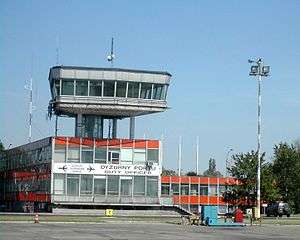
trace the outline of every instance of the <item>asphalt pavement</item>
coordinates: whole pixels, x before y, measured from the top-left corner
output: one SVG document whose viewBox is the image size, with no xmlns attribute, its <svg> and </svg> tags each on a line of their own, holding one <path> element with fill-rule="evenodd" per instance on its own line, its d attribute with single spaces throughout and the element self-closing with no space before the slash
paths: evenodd
<svg viewBox="0 0 300 240">
<path fill-rule="evenodd" d="M 56 240 L 60 239 L 77 240 L 117 240 L 136 239 L 140 240 L 155 239 L 177 240 L 194 239 L 231 240 L 240 239 L 244 240 L 251 239 L 299 239 L 300 233 L 300 226 L 296 225 L 276 225 L 254 226 L 227 228 L 214 228 L 202 226 L 191 226 L 161 223 L 103 223 L 97 224 L 75 223 L 37 223 L 39 224 L 30 223 L 2 222 L 0 225 L 0 240 Z"/>
</svg>

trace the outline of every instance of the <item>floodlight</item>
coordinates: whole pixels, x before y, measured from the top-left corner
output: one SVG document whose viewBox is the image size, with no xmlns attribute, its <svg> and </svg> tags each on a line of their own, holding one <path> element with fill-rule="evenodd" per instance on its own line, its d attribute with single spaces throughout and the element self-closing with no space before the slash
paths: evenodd
<svg viewBox="0 0 300 240">
<path fill-rule="evenodd" d="M 250 75 L 257 75 L 258 73 L 258 66 L 251 66 Z"/>
<path fill-rule="evenodd" d="M 270 66 L 263 66 L 262 71 L 263 75 L 265 76 L 269 75 L 270 70 Z"/>
</svg>

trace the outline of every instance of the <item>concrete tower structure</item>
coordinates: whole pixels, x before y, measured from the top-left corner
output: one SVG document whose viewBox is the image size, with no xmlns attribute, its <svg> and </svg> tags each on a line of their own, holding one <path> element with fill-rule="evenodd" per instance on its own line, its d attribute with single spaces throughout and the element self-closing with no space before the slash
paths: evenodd
<svg viewBox="0 0 300 240">
<path fill-rule="evenodd" d="M 108 138 L 117 138 L 117 121 L 126 118 L 130 118 L 129 138 L 134 140 L 135 130 L 135 117 L 147 114 L 162 112 L 167 109 L 167 103 L 166 99 L 168 88 L 170 82 L 171 74 L 167 72 L 137 70 L 113 68 L 98 68 L 67 66 L 55 66 L 50 69 L 49 79 L 51 94 L 52 98 L 49 105 L 49 112 L 59 116 L 75 117 L 75 137 L 103 138 L 104 134 L 104 121 L 109 120 Z M 112 129 L 110 124 L 112 121 Z"/>
</svg>

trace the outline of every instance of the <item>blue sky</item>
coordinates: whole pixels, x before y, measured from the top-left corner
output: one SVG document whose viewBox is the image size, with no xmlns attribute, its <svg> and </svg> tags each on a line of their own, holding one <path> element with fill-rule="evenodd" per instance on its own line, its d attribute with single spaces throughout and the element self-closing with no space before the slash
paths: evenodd
<svg viewBox="0 0 300 240">
<path fill-rule="evenodd" d="M 256 148 L 257 110 L 257 81 L 248 76 L 249 69 L 248 58 L 262 57 L 271 68 L 271 76 L 263 80 L 262 99 L 263 128 L 262 149 L 267 152 L 267 157 L 271 158 L 274 144 L 284 141 L 291 142 L 300 137 L 300 81 L 298 72 L 300 65 L 300 1 L 174 1 L 1 1 L 0 6 L 0 67 L 1 91 L 0 95 L 1 119 L 0 138 L 6 146 L 10 144 L 14 146 L 27 142 L 28 102 L 28 92 L 23 88 L 32 71 L 34 82 L 34 102 L 33 139 L 38 139 L 52 135 L 54 122 L 46 120 L 46 112 L 50 94 L 47 78 L 50 67 L 56 64 L 56 37 L 60 39 L 60 64 L 69 65 L 104 67 L 110 66 L 106 60 L 111 36 L 115 37 L 116 67 L 169 71 L 173 76 L 168 96 L 168 101 L 171 109 L 164 113 L 139 117 L 137 121 L 137 137 L 159 138 L 163 133 L 166 139 L 164 165 L 169 168 L 177 169 L 177 144 L 180 135 L 183 139 L 183 169 L 195 169 L 195 146 L 196 136 L 200 137 L 200 171 L 206 170 L 209 157 L 215 158 L 219 169 L 224 172 L 226 154 L 229 148 L 233 148 L 235 153 L 249 151 Z M 73 135 L 73 120 L 65 119 L 60 122 L 60 134 Z M 128 120 L 120 122 L 120 137 L 127 137 Z"/>
</svg>

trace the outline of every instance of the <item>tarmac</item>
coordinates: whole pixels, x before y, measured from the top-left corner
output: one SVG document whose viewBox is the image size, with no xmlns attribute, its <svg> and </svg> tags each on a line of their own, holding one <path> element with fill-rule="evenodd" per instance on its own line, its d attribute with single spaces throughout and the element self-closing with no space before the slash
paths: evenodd
<svg viewBox="0 0 300 240">
<path fill-rule="evenodd" d="M 97 224 L 75 223 L 42 223 L 6 222 L 0 222 L 0 240 L 56 240 L 60 239 L 75 240 L 121 240 L 134 239 L 143 240 L 152 239 L 181 240 L 192 239 L 231 240 L 240 239 L 244 240 L 251 239 L 299 239 L 300 233 L 300 226 L 296 225 L 267 225 L 257 226 L 237 227 L 231 228 L 196 226 L 182 225 L 162 223 L 101 223 Z"/>
</svg>

